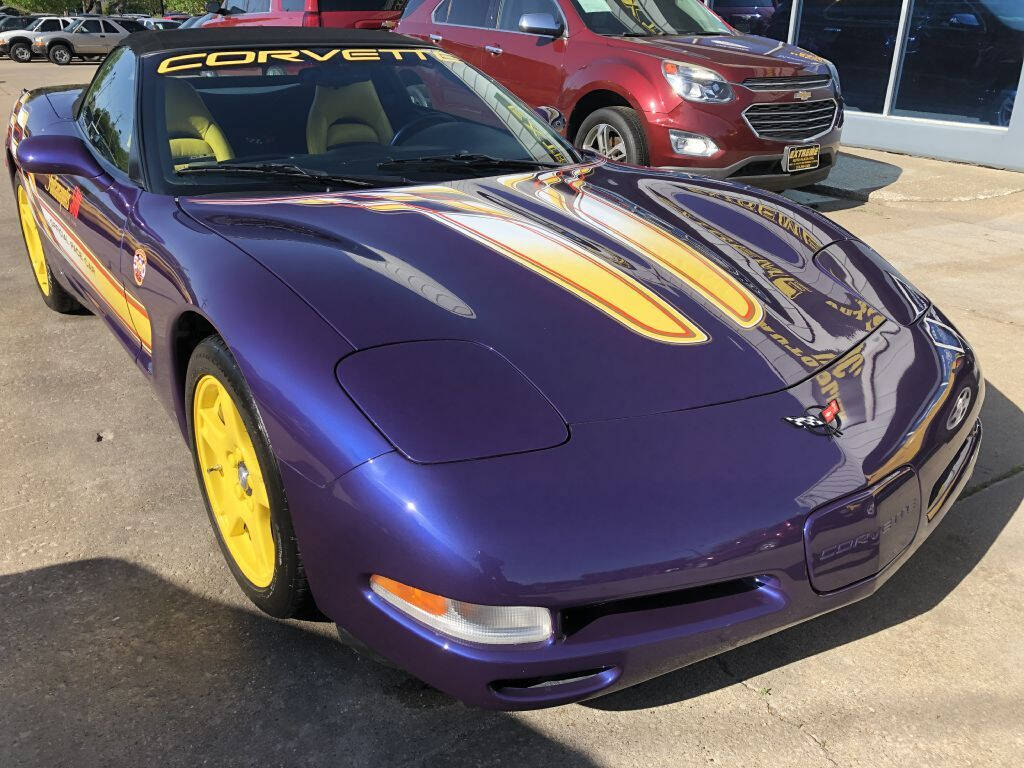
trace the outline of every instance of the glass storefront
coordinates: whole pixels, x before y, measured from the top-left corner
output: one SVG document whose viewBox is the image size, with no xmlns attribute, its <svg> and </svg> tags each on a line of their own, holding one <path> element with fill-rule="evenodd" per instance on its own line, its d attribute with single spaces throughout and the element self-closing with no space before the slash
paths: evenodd
<svg viewBox="0 0 1024 768">
<path fill-rule="evenodd" d="M 775 7 L 761 34 L 782 41 L 789 41 L 831 60 L 839 72 L 849 118 L 847 132 L 865 136 L 859 125 L 885 138 L 877 143 L 880 148 L 913 146 L 912 130 L 926 136 L 934 156 L 957 156 L 954 145 L 970 139 L 964 130 L 989 131 L 978 135 L 990 146 L 984 162 L 1024 169 L 1024 118 L 1011 122 L 1024 68 L 1024 0 L 772 0 Z M 949 149 L 944 148 L 940 127 L 948 124 Z M 721 0 L 713 0 L 708 3 L 718 10 Z M 728 8 L 719 10 L 728 19 Z M 1007 127 L 1017 134 L 1006 134 Z"/>
<path fill-rule="evenodd" d="M 915 0 L 907 27 L 907 39 L 892 114 L 1008 126 L 1024 60 L 1024 0 Z"/>
</svg>

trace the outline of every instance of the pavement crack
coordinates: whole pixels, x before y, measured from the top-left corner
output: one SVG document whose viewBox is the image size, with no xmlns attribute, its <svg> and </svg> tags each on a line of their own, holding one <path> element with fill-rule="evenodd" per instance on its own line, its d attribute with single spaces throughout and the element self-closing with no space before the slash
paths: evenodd
<svg viewBox="0 0 1024 768">
<path fill-rule="evenodd" d="M 764 689 L 759 689 L 748 681 L 733 672 L 723 657 L 717 656 L 713 659 L 725 675 L 756 696 L 764 699 L 767 714 L 773 719 L 788 727 L 796 730 L 804 739 L 817 748 L 823 758 L 830 765 L 838 767 L 839 763 L 832 755 L 824 739 L 819 737 L 809 730 L 806 725 L 785 715 L 777 708 L 773 706 Z"/>
</svg>

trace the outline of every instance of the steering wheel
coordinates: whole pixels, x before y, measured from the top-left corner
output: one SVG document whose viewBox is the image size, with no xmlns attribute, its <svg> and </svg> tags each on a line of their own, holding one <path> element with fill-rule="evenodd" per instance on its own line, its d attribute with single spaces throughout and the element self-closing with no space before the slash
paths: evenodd
<svg viewBox="0 0 1024 768">
<path fill-rule="evenodd" d="M 391 147 L 403 144 L 410 136 L 413 136 L 425 129 L 434 125 L 458 121 L 457 117 L 444 113 L 435 112 L 421 116 L 415 119 L 401 127 L 394 135 L 390 142 Z"/>
</svg>

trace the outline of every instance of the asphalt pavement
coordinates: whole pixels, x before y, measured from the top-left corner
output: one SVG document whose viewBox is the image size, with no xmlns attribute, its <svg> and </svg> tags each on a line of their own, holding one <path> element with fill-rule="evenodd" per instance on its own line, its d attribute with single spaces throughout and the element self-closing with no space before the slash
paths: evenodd
<svg viewBox="0 0 1024 768">
<path fill-rule="evenodd" d="M 515 715 L 471 710 L 398 670 L 377 666 L 339 643 L 330 624 L 274 621 L 252 610 L 227 572 L 206 520 L 188 452 L 169 416 L 101 321 L 91 315 L 61 316 L 47 310 L 36 294 L 10 194 L 0 194 L 0 485 L 0 767 L 112 766 L 672 766 L 1020 766 L 1024 760 L 1024 616 L 1020 586 L 1024 579 L 1024 364 L 1021 353 L 1024 322 L 1024 175 L 856 150 L 824 186 L 791 195 L 818 208 L 866 240 L 942 306 L 976 348 L 988 381 L 983 450 L 969 489 L 926 544 L 876 595 L 851 607 L 628 690 L 580 705 Z M 7 110 L 23 87 L 86 80 L 93 67 L 0 62 L 0 109 Z"/>
</svg>

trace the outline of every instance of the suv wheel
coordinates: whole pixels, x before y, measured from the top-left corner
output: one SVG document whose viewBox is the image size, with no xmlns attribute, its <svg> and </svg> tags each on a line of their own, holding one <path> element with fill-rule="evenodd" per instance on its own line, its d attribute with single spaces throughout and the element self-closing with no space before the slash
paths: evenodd
<svg viewBox="0 0 1024 768">
<path fill-rule="evenodd" d="M 578 148 L 593 151 L 616 162 L 640 165 L 648 165 L 648 151 L 646 139 L 640 118 L 634 110 L 628 107 L 607 107 L 595 111 L 584 120 L 575 137 L 575 144 Z"/>
<path fill-rule="evenodd" d="M 71 63 L 73 55 L 70 47 L 65 44 L 57 43 L 50 48 L 48 55 L 49 60 L 55 64 L 62 66 Z"/>
<path fill-rule="evenodd" d="M 17 42 L 10 47 L 9 54 L 10 59 L 18 63 L 26 63 L 30 61 L 32 57 L 31 47 L 27 43 L 21 42 Z"/>
</svg>

